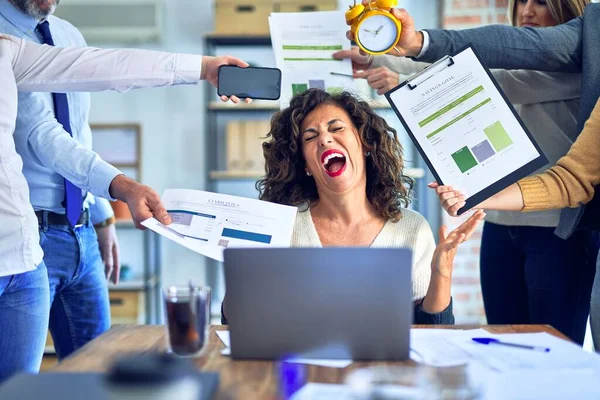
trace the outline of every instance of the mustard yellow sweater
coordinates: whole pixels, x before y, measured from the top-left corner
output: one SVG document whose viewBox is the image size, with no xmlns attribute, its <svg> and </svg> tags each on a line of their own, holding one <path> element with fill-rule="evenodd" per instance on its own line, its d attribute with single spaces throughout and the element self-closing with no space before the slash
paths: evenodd
<svg viewBox="0 0 600 400">
<path fill-rule="evenodd" d="M 594 187 L 600 183 L 600 99 L 592 112 L 583 130 L 566 155 L 558 160 L 557 164 L 543 173 L 526 178 L 517 182 L 523 194 L 524 204 L 523 211 L 532 211 L 555 208 L 576 207 L 581 203 L 588 203 L 594 197 Z"/>
</svg>

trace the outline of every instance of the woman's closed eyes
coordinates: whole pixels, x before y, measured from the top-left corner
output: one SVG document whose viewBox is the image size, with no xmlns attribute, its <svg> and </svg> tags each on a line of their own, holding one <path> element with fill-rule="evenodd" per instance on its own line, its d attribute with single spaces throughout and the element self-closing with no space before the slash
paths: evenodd
<svg viewBox="0 0 600 400">
<path fill-rule="evenodd" d="M 303 139 L 306 143 L 318 137 L 319 136 L 318 132 L 317 132 L 313 130 L 309 130 L 304 133 Z M 331 126 L 330 128 L 329 126 L 329 131 L 334 133 L 342 131 L 345 128 L 342 126 Z"/>
</svg>

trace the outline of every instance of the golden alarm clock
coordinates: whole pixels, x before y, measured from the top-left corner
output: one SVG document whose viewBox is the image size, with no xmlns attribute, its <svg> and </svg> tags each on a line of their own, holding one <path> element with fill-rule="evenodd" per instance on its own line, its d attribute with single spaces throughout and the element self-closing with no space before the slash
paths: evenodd
<svg viewBox="0 0 600 400">
<path fill-rule="evenodd" d="M 400 38 L 401 28 L 401 24 L 399 20 L 392 15 L 391 9 L 397 5 L 397 0 L 381 0 L 371 1 L 368 5 L 356 4 L 356 0 L 354 0 L 354 5 L 345 13 L 346 23 L 351 26 L 351 31 L 354 35 L 355 40 L 360 49 L 366 53 L 376 55 L 381 55 L 389 52 L 394 49 Z"/>
</svg>

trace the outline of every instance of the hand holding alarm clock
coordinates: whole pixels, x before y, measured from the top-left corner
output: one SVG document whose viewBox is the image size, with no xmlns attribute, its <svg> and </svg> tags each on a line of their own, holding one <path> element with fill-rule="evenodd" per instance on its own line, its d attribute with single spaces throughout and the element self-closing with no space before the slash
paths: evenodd
<svg viewBox="0 0 600 400">
<path fill-rule="evenodd" d="M 397 5 L 397 0 L 377 0 L 362 4 L 356 4 L 356 0 L 354 0 L 354 4 L 345 14 L 346 23 L 351 26 L 351 31 L 356 42 L 360 49 L 367 54 L 378 55 L 386 54 L 393 49 L 400 53 L 395 47 L 399 40 L 402 28 L 401 22 L 392 14 L 391 9 Z"/>
</svg>

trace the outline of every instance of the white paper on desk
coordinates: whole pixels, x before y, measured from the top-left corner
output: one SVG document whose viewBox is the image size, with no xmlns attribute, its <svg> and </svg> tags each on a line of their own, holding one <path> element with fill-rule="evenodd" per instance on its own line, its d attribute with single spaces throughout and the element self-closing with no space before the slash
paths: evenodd
<svg viewBox="0 0 600 400">
<path fill-rule="evenodd" d="M 180 189 L 168 189 L 163 193 L 162 202 L 172 218 L 172 223 L 166 226 L 151 218 L 141 223 L 147 228 L 194 251 L 219 261 L 223 261 L 223 250 L 228 247 L 289 247 L 296 216 L 297 208 L 258 200 L 203 191 Z"/>
<path fill-rule="evenodd" d="M 344 368 L 352 364 L 352 360 L 338 360 L 316 359 L 295 358 L 286 360 L 288 362 L 304 364 L 308 364 L 318 366 L 337 368 Z M 222 350 L 221 353 L 223 355 L 230 355 L 230 336 L 229 331 L 217 331 L 217 335 L 219 338 L 227 348 Z"/>
<path fill-rule="evenodd" d="M 350 43 L 345 36 L 347 29 L 343 11 L 327 11 L 325 12 L 272 13 L 269 20 L 272 44 L 277 66 L 282 72 L 281 92 L 280 103 L 281 108 L 287 107 L 293 95 L 310 88 L 319 88 L 332 92 L 346 89 L 355 90 L 355 84 L 352 76 L 352 67 L 350 59 L 340 60 L 335 60 L 332 56 L 335 51 L 350 49 Z M 331 75 L 331 72 L 345 74 L 350 76 Z"/>
<path fill-rule="evenodd" d="M 467 330 L 429 329 L 411 329 L 410 334 L 411 336 L 410 341 L 411 359 L 420 363 L 438 367 L 447 367 L 467 364 L 473 360 L 472 356 L 455 343 L 448 340 L 451 338 L 472 337 L 483 336 L 489 333 L 483 329 Z"/>
<path fill-rule="evenodd" d="M 353 394 L 352 390 L 348 386 L 339 384 L 308 383 L 291 396 L 290 400 L 329 400 L 333 399 L 340 400 L 356 400 L 356 398 Z"/>
<path fill-rule="evenodd" d="M 424 395 L 419 388 L 394 385 L 381 385 L 371 388 L 354 388 L 348 385 L 336 384 L 308 383 L 292 395 L 290 400 L 329 400 L 333 399 L 340 400 L 353 400 L 371 398 L 391 399 L 414 400 L 424 399 Z"/>
<path fill-rule="evenodd" d="M 482 397 L 485 400 L 503 400 L 507 399 L 524 400 L 542 399 L 547 400 L 557 400 L 572 399 L 583 400 L 600 399 L 600 371 L 592 369 L 557 369 L 553 370 L 538 369 L 534 370 L 526 370 L 512 371 L 499 374 L 489 381 Z"/>
<path fill-rule="evenodd" d="M 517 369 L 545 369 L 590 368 L 600 370 L 600 356 L 594 353 L 585 352 L 582 348 L 573 343 L 566 341 L 544 332 L 539 333 L 492 334 L 487 333 L 476 336 L 471 335 L 455 337 L 448 339 L 469 354 L 473 358 L 491 367 L 498 371 L 505 372 L 513 371 Z M 540 346 L 551 348 L 550 352 L 542 352 L 497 345 L 484 345 L 472 341 L 472 337 L 489 337 L 512 343 Z"/>
</svg>

